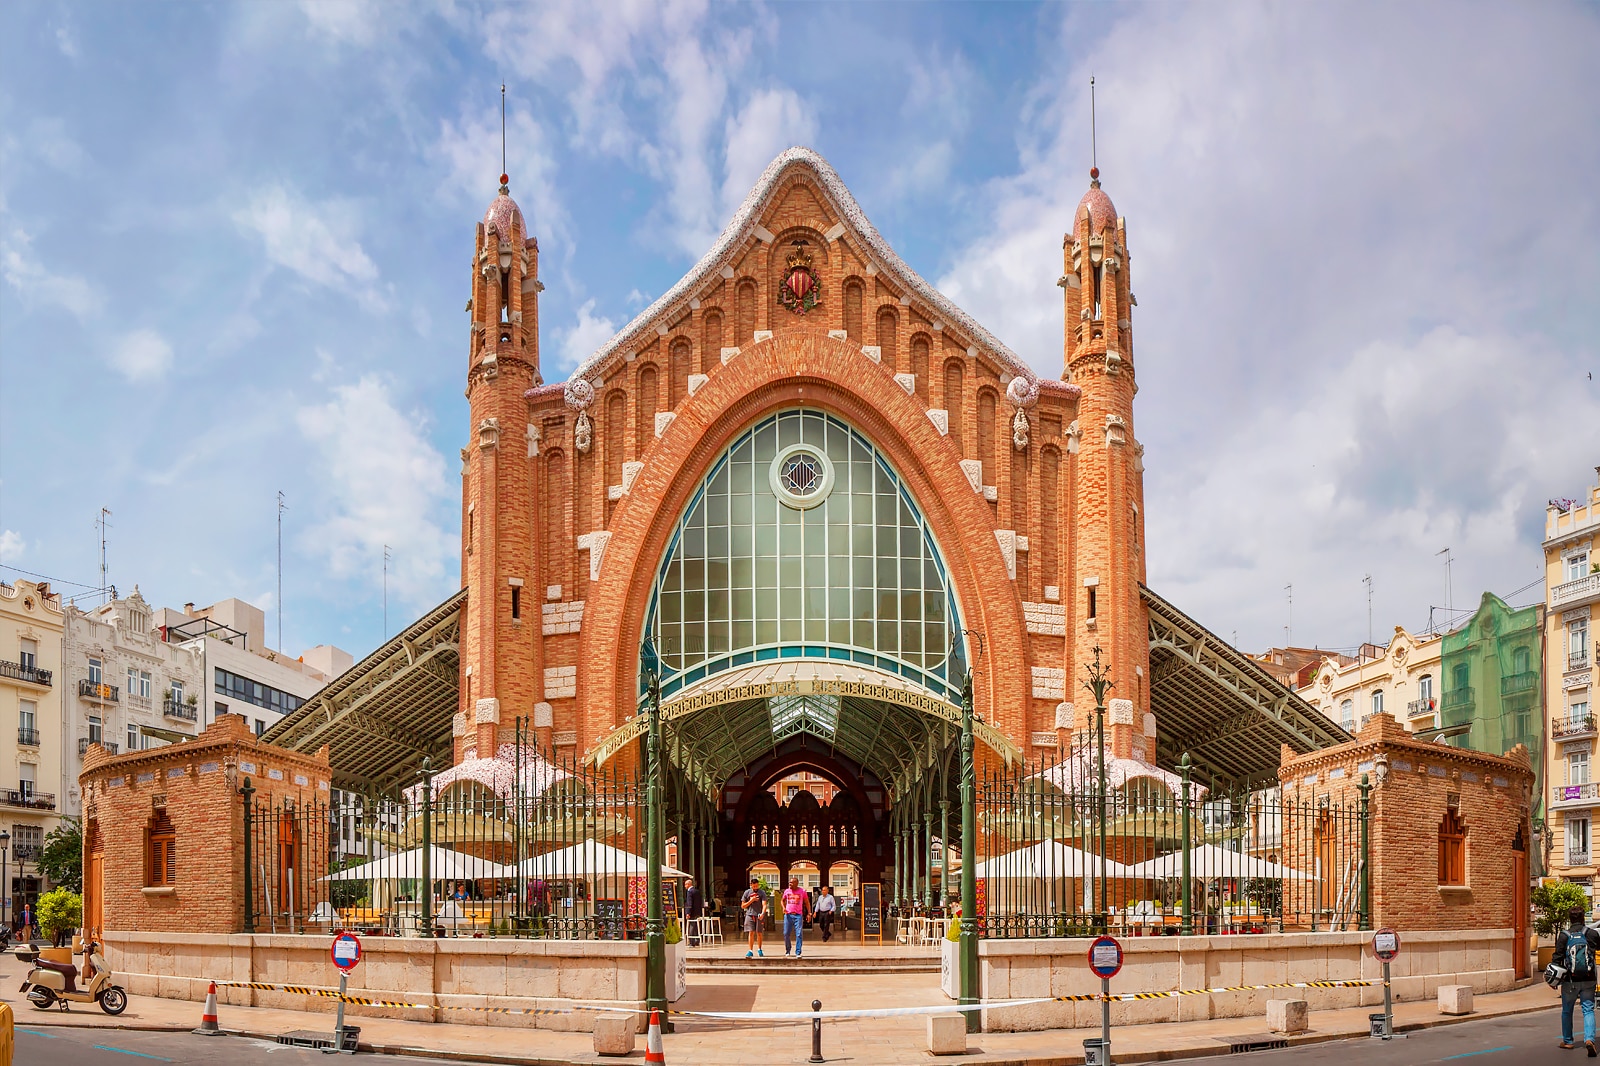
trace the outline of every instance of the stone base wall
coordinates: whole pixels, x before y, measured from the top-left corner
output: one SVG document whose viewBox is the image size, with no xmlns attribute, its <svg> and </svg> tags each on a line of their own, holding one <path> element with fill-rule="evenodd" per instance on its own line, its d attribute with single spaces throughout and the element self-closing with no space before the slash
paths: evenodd
<svg viewBox="0 0 1600 1066">
<path fill-rule="evenodd" d="M 484 1007 L 567 1011 L 576 1004 L 642 1005 L 645 994 L 646 945 L 641 941 L 540 941 L 372 937 L 362 939 L 363 959 L 350 976 L 349 995 L 417 1003 L 421 1008 L 384 1008 L 348 1005 L 349 1018 L 373 1017 L 571 1031 L 592 1031 L 596 1012 L 513 1015 L 448 1008 Z M 337 988 L 339 975 L 330 958 L 327 935 L 183 934 L 110 931 L 104 934 L 106 957 L 128 993 L 203 1002 L 211 980 Z M 217 989 L 225 1026 L 227 1005 L 256 1006 L 333 1013 L 337 1004 L 334 998 L 242 988 Z"/>
<path fill-rule="evenodd" d="M 1274 983 L 1368 979 L 1381 982 L 1382 966 L 1369 953 L 1371 933 L 1354 932 L 1135 938 L 1124 939 L 1125 967 L 1111 982 L 1111 993 L 1228 987 Z M 1390 966 L 1395 1001 L 1432 1000 L 1441 985 L 1470 985 L 1478 995 L 1514 988 L 1516 943 L 1511 929 L 1402 932 L 1402 953 Z M 981 942 L 979 951 L 982 997 L 997 1000 L 1099 993 L 1100 981 L 1087 969 L 1088 938 Z M 1264 1016 L 1269 998 L 1306 999 L 1312 1011 L 1382 1004 L 1382 984 L 1355 988 L 1263 990 L 1176 997 L 1111 1004 L 1112 1025 Z M 1100 1004 L 1083 1000 L 984 1011 L 984 1030 L 1012 1031 L 1099 1026 Z"/>
</svg>

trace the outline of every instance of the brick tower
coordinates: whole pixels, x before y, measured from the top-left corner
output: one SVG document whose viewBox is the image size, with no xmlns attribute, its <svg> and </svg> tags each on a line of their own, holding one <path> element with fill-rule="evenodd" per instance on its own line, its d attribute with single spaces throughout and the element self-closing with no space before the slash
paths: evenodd
<svg viewBox="0 0 1600 1066">
<path fill-rule="evenodd" d="M 1076 739 L 1093 738 L 1092 699 L 1080 687 L 1097 644 L 1114 686 L 1109 696 L 1105 735 L 1110 755 L 1153 762 L 1155 754 L 1155 720 L 1149 709 L 1148 620 L 1140 589 L 1146 578 L 1143 533 L 1142 449 L 1133 436 L 1132 406 L 1136 388 L 1132 344 L 1130 278 L 1125 226 L 1101 185 L 1097 168 L 1091 170 L 1091 186 L 1077 208 L 1073 230 L 1064 237 L 1064 378 L 1082 388 L 1077 417 L 1068 431 L 1068 451 L 1075 453 L 1067 489 L 1075 506 L 1075 588 L 1062 591 L 1076 598 L 1068 616 L 1079 621 L 1069 645 L 1068 696 L 1081 711 L 1073 716 Z"/>
<path fill-rule="evenodd" d="M 472 443 L 463 449 L 462 582 L 472 590 L 465 610 L 461 649 L 460 706 L 453 725 L 455 761 L 498 754 L 500 722 L 533 713 L 534 679 L 541 675 L 536 624 L 541 600 L 539 547 L 532 534 L 536 495 L 532 461 L 538 450 L 537 428 L 528 420 L 524 392 L 541 384 L 538 339 L 538 248 L 502 174 L 499 192 L 477 229 L 472 281 L 470 354 L 466 393 L 470 407 Z"/>
</svg>

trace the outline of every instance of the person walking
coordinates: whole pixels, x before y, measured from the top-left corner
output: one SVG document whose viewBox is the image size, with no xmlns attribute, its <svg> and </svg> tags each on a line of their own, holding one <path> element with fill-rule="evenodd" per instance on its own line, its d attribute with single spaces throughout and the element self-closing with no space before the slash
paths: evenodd
<svg viewBox="0 0 1600 1066">
<path fill-rule="evenodd" d="M 831 928 L 837 912 L 837 901 L 830 886 L 823 886 L 821 895 L 817 901 L 815 907 L 816 919 L 821 931 L 822 942 L 827 943 L 831 938 Z"/>
<path fill-rule="evenodd" d="M 1584 1043 L 1589 1057 L 1596 1057 L 1595 1035 L 1596 955 L 1600 948 L 1600 932 L 1585 927 L 1585 908 L 1580 905 L 1569 909 L 1569 927 L 1557 934 L 1553 960 L 1566 970 L 1560 985 L 1561 999 L 1562 1040 L 1559 1046 L 1564 1049 L 1573 1049 L 1573 1004 L 1580 1005 L 1583 1017 Z"/>
<path fill-rule="evenodd" d="M 690 946 L 698 946 L 699 939 L 696 922 L 704 915 L 704 898 L 693 878 L 686 878 L 684 883 L 685 887 L 684 896 L 684 914 L 689 923 L 689 930 L 696 930 L 687 937 Z"/>
<path fill-rule="evenodd" d="M 744 928 L 747 934 L 747 949 L 746 958 L 763 957 L 764 928 L 766 909 L 765 898 L 761 891 L 759 878 L 752 877 L 741 899 L 741 905 L 744 916 Z"/>
<path fill-rule="evenodd" d="M 800 888 L 798 877 L 791 877 L 788 888 L 783 891 L 781 898 L 784 916 L 784 931 L 785 957 L 790 954 L 792 936 L 793 953 L 796 958 L 802 957 L 803 947 L 803 926 L 810 913 L 810 900 L 806 892 Z"/>
</svg>

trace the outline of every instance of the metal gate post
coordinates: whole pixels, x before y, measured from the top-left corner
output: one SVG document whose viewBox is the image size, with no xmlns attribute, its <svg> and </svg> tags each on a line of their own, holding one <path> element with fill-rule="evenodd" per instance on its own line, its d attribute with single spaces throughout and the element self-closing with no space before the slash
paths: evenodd
<svg viewBox="0 0 1600 1066">
<path fill-rule="evenodd" d="M 969 669 L 963 681 L 960 749 L 961 757 L 961 798 L 962 843 L 960 955 L 960 1004 L 969 1005 L 979 1003 L 977 891 L 975 872 L 977 860 L 976 789 L 974 755 L 974 722 L 972 680 Z M 982 1024 L 977 1010 L 964 1011 L 968 1033 L 978 1032 Z"/>
</svg>

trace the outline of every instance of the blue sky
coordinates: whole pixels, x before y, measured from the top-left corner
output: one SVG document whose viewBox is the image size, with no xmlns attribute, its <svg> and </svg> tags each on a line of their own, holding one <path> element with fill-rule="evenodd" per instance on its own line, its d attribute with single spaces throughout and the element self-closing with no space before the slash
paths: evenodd
<svg viewBox="0 0 1600 1066">
<path fill-rule="evenodd" d="M 97 584 L 96 512 L 111 509 L 109 579 L 166 606 L 238 595 L 275 612 L 275 493 L 285 492 L 283 631 L 288 650 L 331 641 L 361 655 L 382 637 L 382 545 L 391 545 L 390 631 L 455 588 L 470 248 L 499 171 L 499 84 L 509 85 L 511 185 L 542 243 L 544 373 L 555 381 L 699 258 L 772 155 L 796 142 L 824 153 L 898 252 L 1042 372 L 1060 374 L 1060 237 L 1087 182 L 1089 73 L 1099 76 L 1099 164 L 1128 230 L 1138 311 L 1136 435 L 1146 444 L 1151 583 L 1246 648 L 1283 642 L 1293 583 L 1295 642 L 1345 646 L 1366 638 L 1365 573 L 1374 575 L 1376 628 L 1422 625 L 1447 595 L 1438 549 L 1452 547 L 1456 605 L 1538 579 L 1545 499 L 1581 495 L 1600 461 L 1600 180 L 1600 10 L 1589 4 L 1386 4 L 866 5 L 331 3 L 51 5 L 16 0 L 0 8 L 0 558 L 12 568 Z"/>
</svg>

